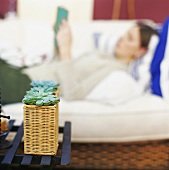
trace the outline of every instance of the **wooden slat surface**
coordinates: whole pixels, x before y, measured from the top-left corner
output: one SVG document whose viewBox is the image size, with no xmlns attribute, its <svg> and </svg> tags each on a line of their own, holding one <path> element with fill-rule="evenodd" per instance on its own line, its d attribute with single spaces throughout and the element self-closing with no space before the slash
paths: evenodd
<svg viewBox="0 0 169 170">
<path fill-rule="evenodd" d="M 63 127 L 59 127 L 59 133 L 63 133 L 62 151 L 61 155 L 51 156 L 26 155 L 22 154 L 18 154 L 18 152 L 17 150 L 21 143 L 21 142 L 23 135 L 23 122 L 20 127 L 13 126 L 15 121 L 16 120 L 10 120 L 9 123 L 9 131 L 13 131 L 17 130 L 17 132 L 14 138 L 12 147 L 10 147 L 6 153 L 6 155 L 1 155 L 1 165 L 9 165 L 16 164 L 24 167 L 25 166 L 38 166 L 42 168 L 48 167 L 51 168 L 51 166 L 62 165 L 66 165 L 70 164 L 71 144 L 71 123 L 69 122 L 65 122 L 65 126 Z"/>
<path fill-rule="evenodd" d="M 7 153 L 4 158 L 2 162 L 2 164 L 11 164 L 17 150 L 23 136 L 23 123 L 19 128 L 15 137 L 13 141 L 13 144 L 11 148 L 9 148 Z"/>
<path fill-rule="evenodd" d="M 65 125 L 63 135 L 63 139 L 62 150 L 61 161 L 61 165 L 66 165 L 70 164 L 71 152 L 71 130 L 70 126 L 71 128 L 71 123 L 69 122 L 65 122 Z"/>
<path fill-rule="evenodd" d="M 51 161 L 52 157 L 50 156 L 42 156 L 42 157 L 40 165 L 43 166 L 47 166 L 48 164 L 48 167 L 51 163 Z"/>
<path fill-rule="evenodd" d="M 30 165 L 33 157 L 32 155 L 24 155 L 23 159 L 22 160 L 21 165 Z"/>
</svg>

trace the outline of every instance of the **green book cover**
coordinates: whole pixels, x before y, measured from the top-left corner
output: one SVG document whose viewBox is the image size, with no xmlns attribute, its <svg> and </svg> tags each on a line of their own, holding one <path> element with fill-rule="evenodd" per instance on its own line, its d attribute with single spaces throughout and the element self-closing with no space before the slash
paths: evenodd
<svg viewBox="0 0 169 170">
<path fill-rule="evenodd" d="M 62 20 L 62 19 L 66 19 L 67 21 L 68 17 L 68 10 L 62 7 L 58 7 L 57 12 L 57 16 L 55 26 L 55 39 L 54 37 L 55 43 L 56 48 L 57 46 L 56 35 L 59 29 L 59 25 L 61 24 Z"/>
</svg>

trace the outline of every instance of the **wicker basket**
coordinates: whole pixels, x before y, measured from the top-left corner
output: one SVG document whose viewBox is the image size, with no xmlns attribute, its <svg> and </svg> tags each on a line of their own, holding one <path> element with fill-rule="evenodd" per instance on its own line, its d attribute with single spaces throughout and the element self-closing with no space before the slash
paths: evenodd
<svg viewBox="0 0 169 170">
<path fill-rule="evenodd" d="M 58 102 L 56 105 L 52 106 L 42 106 L 28 105 L 24 105 L 24 153 L 26 154 L 45 155 L 55 155 L 57 151 L 58 147 Z"/>
<path fill-rule="evenodd" d="M 59 98 L 60 96 L 60 88 L 58 87 L 54 93 L 56 96 L 57 97 Z"/>
</svg>

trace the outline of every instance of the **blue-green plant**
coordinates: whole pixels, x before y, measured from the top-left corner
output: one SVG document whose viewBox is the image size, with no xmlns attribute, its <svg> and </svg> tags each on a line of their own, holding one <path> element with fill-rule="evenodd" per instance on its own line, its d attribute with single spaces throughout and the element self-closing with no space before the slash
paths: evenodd
<svg viewBox="0 0 169 170">
<path fill-rule="evenodd" d="M 50 93 L 52 92 L 46 92 L 41 88 L 40 90 L 35 92 L 30 90 L 31 91 L 27 91 L 27 92 L 23 99 L 22 100 L 23 103 L 26 104 L 30 105 L 45 106 L 49 106 L 54 105 L 60 101 L 60 99 L 53 94 Z"/>
<path fill-rule="evenodd" d="M 31 105 L 44 106 L 49 106 L 54 105 L 60 101 L 60 99 L 53 94 L 53 88 L 51 87 L 52 88 L 48 88 L 40 86 L 38 87 L 34 87 L 30 89 L 30 90 L 26 92 L 26 94 L 23 99 L 22 102 L 25 104 Z"/>
<path fill-rule="evenodd" d="M 45 87 L 40 86 L 38 87 L 32 87 L 28 92 L 27 90 L 26 94 L 38 92 L 39 93 L 45 93 L 49 95 L 50 94 L 54 94 L 55 90 L 53 87 L 43 86 Z"/>
<path fill-rule="evenodd" d="M 43 87 L 47 88 L 50 87 L 56 89 L 60 84 L 55 82 L 52 80 L 31 80 L 33 81 L 29 84 L 33 87 Z"/>
</svg>

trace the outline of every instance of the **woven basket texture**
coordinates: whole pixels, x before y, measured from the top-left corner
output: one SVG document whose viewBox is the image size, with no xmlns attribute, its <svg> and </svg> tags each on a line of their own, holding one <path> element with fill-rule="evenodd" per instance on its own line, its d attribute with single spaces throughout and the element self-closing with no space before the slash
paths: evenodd
<svg viewBox="0 0 169 170">
<path fill-rule="evenodd" d="M 72 143 L 71 152 L 71 164 L 68 166 L 62 167 L 58 167 L 56 168 L 63 169 L 61 168 L 68 169 L 101 169 L 105 170 L 109 169 L 118 170 L 168 170 L 169 168 L 169 141 L 163 140 L 161 141 L 155 141 L 122 143 Z"/>
<path fill-rule="evenodd" d="M 59 92 L 60 94 L 60 88 L 58 87 L 54 93 L 56 96 L 57 97 L 59 98 L 60 97 Z"/>
<path fill-rule="evenodd" d="M 24 153 L 26 154 L 45 155 L 55 155 L 57 151 L 58 147 L 58 102 L 56 105 L 52 106 L 42 106 L 28 105 L 24 105 Z"/>
</svg>

